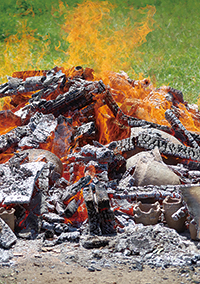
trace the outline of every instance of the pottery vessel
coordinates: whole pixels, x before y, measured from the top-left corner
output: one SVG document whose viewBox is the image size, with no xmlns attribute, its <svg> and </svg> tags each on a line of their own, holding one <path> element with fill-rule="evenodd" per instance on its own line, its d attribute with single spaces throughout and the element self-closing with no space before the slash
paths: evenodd
<svg viewBox="0 0 200 284">
<path fill-rule="evenodd" d="M 194 224 L 190 222 L 189 227 L 190 236 L 192 240 L 196 240 L 197 238 L 197 229 L 195 225 L 196 224 Z"/>
<path fill-rule="evenodd" d="M 158 201 L 153 204 L 142 203 L 140 200 L 134 207 L 133 209 L 134 213 L 134 218 L 136 223 L 141 223 L 145 225 L 153 225 L 157 223 L 158 222 L 161 211 L 160 205 Z"/>
<path fill-rule="evenodd" d="M 14 214 L 15 210 L 16 209 L 12 208 L 8 210 L 4 209 L 6 208 L 1 207 L 0 210 L 0 218 L 4 220 L 5 224 L 6 222 L 7 224 L 12 230 L 13 231 L 14 231 L 15 223 L 15 218 Z"/>
<path fill-rule="evenodd" d="M 178 220 L 174 220 L 172 217 L 173 214 L 182 207 L 183 207 L 183 203 L 182 198 L 173 198 L 169 196 L 168 196 L 164 199 L 163 203 L 163 207 L 165 219 L 169 227 L 174 229 L 178 232 L 182 232 L 185 230 L 185 226 L 186 216 L 183 217 Z"/>
</svg>

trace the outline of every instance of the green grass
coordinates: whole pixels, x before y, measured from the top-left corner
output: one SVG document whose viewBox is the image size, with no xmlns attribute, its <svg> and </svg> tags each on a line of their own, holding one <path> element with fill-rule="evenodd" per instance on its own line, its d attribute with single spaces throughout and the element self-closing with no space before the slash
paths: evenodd
<svg viewBox="0 0 200 284">
<path fill-rule="evenodd" d="M 146 76 L 149 76 L 156 86 L 169 85 L 182 91 L 185 99 L 191 103 L 196 103 L 199 95 L 200 77 L 200 59 L 199 61 L 200 27 L 199 17 L 200 11 L 200 0 L 150 0 L 109 0 L 118 7 L 110 13 L 113 17 L 112 26 L 122 26 L 129 15 L 130 8 L 138 9 L 147 5 L 152 5 L 156 7 L 154 30 L 146 36 L 147 41 L 140 46 L 137 50 L 137 56 L 133 58 L 129 58 L 131 65 L 137 74 L 142 73 Z M 60 40 L 61 42 L 61 49 L 67 50 L 68 44 L 63 39 L 64 33 L 61 29 L 61 26 L 64 22 L 64 14 L 60 15 L 58 11 L 59 5 L 59 0 L 1 0 L 0 13 L 0 43 L 1 51 L 5 44 L 5 40 L 11 35 L 16 34 L 20 26 L 21 20 L 26 20 L 29 28 L 35 30 L 35 37 L 38 41 L 35 46 L 45 41 L 45 36 L 48 36 L 50 44 L 45 56 L 41 64 L 44 69 L 54 67 L 54 59 L 61 58 L 62 63 L 68 59 L 63 52 L 54 50 Z M 83 1 L 63 0 L 64 3 L 68 5 L 68 10 L 72 10 L 79 3 Z M 37 47 L 32 52 L 37 59 Z"/>
</svg>

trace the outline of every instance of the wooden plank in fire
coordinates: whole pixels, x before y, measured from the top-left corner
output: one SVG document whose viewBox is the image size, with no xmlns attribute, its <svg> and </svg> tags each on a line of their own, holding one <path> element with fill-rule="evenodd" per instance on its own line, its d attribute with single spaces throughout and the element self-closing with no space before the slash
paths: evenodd
<svg viewBox="0 0 200 284">
<path fill-rule="evenodd" d="M 100 225 L 99 221 L 100 223 L 98 212 L 96 206 L 95 207 L 94 196 L 92 190 L 90 187 L 86 187 L 83 192 L 84 196 L 84 200 L 86 205 L 88 216 L 89 228 L 91 236 L 92 235 L 99 235 L 101 234 Z"/>
<path fill-rule="evenodd" d="M 183 135 L 188 146 L 190 146 L 197 149 L 200 149 L 199 145 L 198 144 L 194 139 L 192 135 L 190 133 L 183 125 L 173 112 L 169 109 L 165 111 L 165 117 L 167 120 L 171 125 L 174 130 Z"/>
<path fill-rule="evenodd" d="M 105 183 L 100 181 L 95 184 L 95 190 L 97 205 L 98 210 L 99 214 L 100 222 L 100 226 L 102 233 L 103 234 L 107 235 L 114 234 L 115 232 L 115 227 L 114 229 L 115 223 L 113 210 L 112 212 L 110 205 L 110 201 L 106 190 Z"/>
<path fill-rule="evenodd" d="M 112 95 L 109 90 L 106 90 L 106 91 L 104 95 L 104 100 L 116 118 L 123 124 L 127 126 L 134 127 L 145 126 L 149 126 L 157 129 L 162 130 L 166 132 L 171 133 L 171 129 L 167 126 L 165 126 L 150 122 L 140 119 L 134 118 L 136 117 L 129 116 L 123 113 L 123 112 L 115 101 Z"/>
</svg>

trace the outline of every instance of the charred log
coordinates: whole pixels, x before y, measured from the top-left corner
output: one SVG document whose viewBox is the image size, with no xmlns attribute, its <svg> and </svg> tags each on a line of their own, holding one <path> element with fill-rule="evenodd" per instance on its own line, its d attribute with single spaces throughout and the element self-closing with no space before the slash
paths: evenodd
<svg viewBox="0 0 200 284">
<path fill-rule="evenodd" d="M 171 133 L 171 131 L 169 127 L 157 124 L 140 119 L 135 118 L 127 115 L 123 113 L 123 112 L 117 104 L 114 99 L 111 93 L 107 90 L 105 93 L 104 98 L 104 100 L 114 115 L 119 121 L 121 123 L 124 125 L 132 127 L 147 126 L 149 126 L 155 128 Z"/>
<path fill-rule="evenodd" d="M 88 188 L 85 188 L 83 193 L 84 195 L 84 200 L 86 205 L 88 216 L 89 228 L 91 236 L 92 235 L 100 235 L 101 233 L 99 221 L 100 221 L 99 218 L 98 212 L 96 206 L 95 207 L 94 196 L 92 190 L 90 187 L 86 187 Z"/>
<path fill-rule="evenodd" d="M 171 110 L 168 109 L 165 113 L 165 117 L 170 124 L 171 124 L 173 129 L 174 129 L 175 133 L 177 132 L 183 135 L 185 139 L 183 140 L 186 140 L 181 142 L 186 142 L 188 146 L 190 146 L 197 149 L 200 149 L 199 145 L 198 144 L 194 139 L 187 129 L 186 129 L 180 121 Z"/>
<path fill-rule="evenodd" d="M 115 233 L 115 229 L 114 227 L 115 223 L 114 218 L 114 214 L 110 206 L 110 202 L 106 189 L 105 184 L 101 182 L 99 182 L 95 184 L 95 189 L 97 204 L 99 214 L 100 222 L 100 226 L 102 233 L 108 235 L 113 234 Z"/>
</svg>

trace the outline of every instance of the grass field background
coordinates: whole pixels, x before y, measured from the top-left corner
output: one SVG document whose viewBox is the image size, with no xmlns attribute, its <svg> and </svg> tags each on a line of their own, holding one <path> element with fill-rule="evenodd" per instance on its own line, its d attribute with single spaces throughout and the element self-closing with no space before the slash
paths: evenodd
<svg viewBox="0 0 200 284">
<path fill-rule="evenodd" d="M 150 77 L 154 84 L 158 87 L 162 85 L 169 85 L 182 91 L 185 99 L 191 103 L 196 103 L 199 97 L 200 77 L 200 57 L 199 52 L 200 38 L 200 24 L 199 20 L 200 10 L 200 0 L 164 0 L 127 0 L 123 1 L 119 0 L 101 1 L 105 17 L 100 21 L 97 16 L 89 20 L 94 23 L 93 31 L 97 20 L 98 29 L 98 36 L 102 39 L 96 38 L 97 45 L 85 43 L 87 51 L 82 49 L 82 44 L 80 37 L 84 30 L 89 31 L 87 14 L 77 30 L 79 38 L 75 36 L 76 32 L 72 22 L 77 20 L 79 5 L 83 5 L 83 1 L 62 0 L 62 2 L 58 0 L 1 0 L 0 13 L 0 45 L 1 49 L 0 62 L 0 74 L 3 79 L 5 74 L 10 75 L 15 71 L 39 68 L 44 69 L 52 68 L 57 64 L 65 66 L 67 62 L 71 63 L 69 56 L 74 54 L 75 65 L 79 65 L 83 62 L 76 62 L 76 58 L 81 61 L 80 53 L 85 59 L 82 64 L 93 69 L 98 68 L 99 62 L 95 56 L 98 50 L 109 49 L 110 44 L 110 57 L 113 64 L 113 71 L 118 71 L 124 68 L 129 75 L 137 77 L 141 74 L 146 77 Z M 148 28 L 140 43 L 134 43 L 138 36 L 136 32 L 146 28 L 142 23 L 146 18 L 148 8 L 144 9 L 148 5 L 154 6 L 155 15 L 151 15 Z M 68 35 L 73 28 L 74 44 L 70 43 Z M 111 58 L 114 45 L 117 49 L 115 57 Z M 113 63 L 118 54 L 121 61 Z M 123 30 L 127 32 L 124 39 Z M 122 37 L 125 42 L 121 44 Z M 87 54 L 91 51 L 91 57 Z M 101 55 L 96 57 L 100 60 Z M 121 33 L 115 32 L 120 30 Z"/>
</svg>

